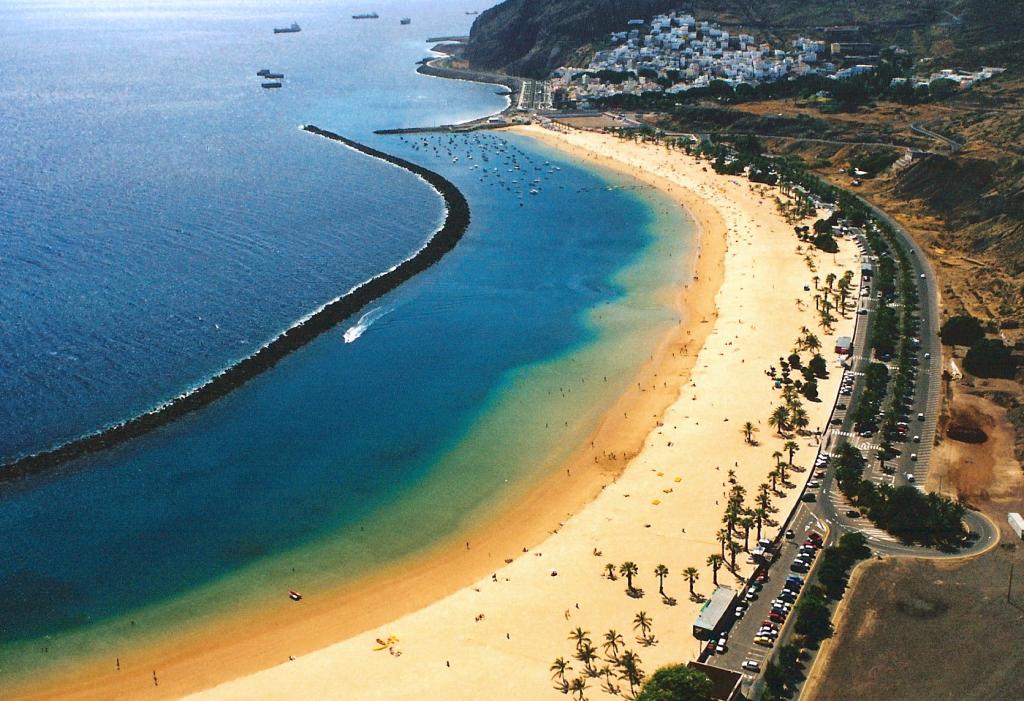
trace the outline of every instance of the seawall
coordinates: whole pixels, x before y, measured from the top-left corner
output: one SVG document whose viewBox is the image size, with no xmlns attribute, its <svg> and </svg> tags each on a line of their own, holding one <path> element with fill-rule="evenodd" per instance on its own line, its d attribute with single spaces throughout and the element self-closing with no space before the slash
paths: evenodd
<svg viewBox="0 0 1024 701">
<path fill-rule="evenodd" d="M 462 193 L 446 178 L 421 166 L 311 125 L 302 127 L 307 132 L 339 142 L 352 149 L 402 168 L 422 178 L 443 197 L 447 214 L 442 225 L 420 250 L 394 267 L 364 282 L 294 325 L 247 357 L 225 369 L 198 387 L 143 414 L 56 447 L 0 465 L 0 484 L 53 468 L 70 460 L 104 450 L 146 433 L 212 403 L 275 365 L 283 358 L 436 263 L 458 243 L 468 227 L 470 216 L 469 205 Z"/>
</svg>

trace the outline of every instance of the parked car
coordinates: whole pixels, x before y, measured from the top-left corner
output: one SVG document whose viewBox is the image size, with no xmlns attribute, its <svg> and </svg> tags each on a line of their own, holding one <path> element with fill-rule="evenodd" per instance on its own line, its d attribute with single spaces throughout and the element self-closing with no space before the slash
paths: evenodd
<svg viewBox="0 0 1024 701">
<path fill-rule="evenodd" d="M 852 509 L 846 511 L 846 516 L 852 518 L 859 518 L 861 517 L 861 513 L 856 510 Z"/>
<path fill-rule="evenodd" d="M 741 666 L 744 670 L 754 672 L 759 672 L 761 668 L 758 662 L 754 660 L 747 659 L 742 662 Z"/>
<path fill-rule="evenodd" d="M 816 495 L 812 492 L 806 492 L 801 496 L 801 500 L 805 502 L 816 502 Z"/>
<path fill-rule="evenodd" d="M 909 472 L 905 474 L 906 480 L 909 482 L 915 482 L 915 477 L 913 473 Z"/>
<path fill-rule="evenodd" d="M 795 532 L 791 529 L 787 529 L 787 530 L 785 534 L 786 539 L 793 539 L 795 536 Z"/>
</svg>

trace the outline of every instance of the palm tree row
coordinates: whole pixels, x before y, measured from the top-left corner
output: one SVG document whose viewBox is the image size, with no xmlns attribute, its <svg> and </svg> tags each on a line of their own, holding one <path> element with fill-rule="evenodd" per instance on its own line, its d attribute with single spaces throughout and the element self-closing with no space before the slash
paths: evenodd
<svg viewBox="0 0 1024 701">
<path fill-rule="evenodd" d="M 578 700 L 583 701 L 589 679 L 604 677 L 602 687 L 607 693 L 618 695 L 622 691 L 614 682 L 612 678 L 628 682 L 631 696 L 635 696 L 636 690 L 646 676 L 640 666 L 641 662 L 639 655 L 626 648 L 622 635 L 613 629 L 606 632 L 601 646 L 605 656 L 603 661 L 599 656 L 588 631 L 577 626 L 567 637 L 575 643 L 576 650 L 572 657 L 583 663 L 582 676 L 570 679 L 568 675 L 573 669 L 571 662 L 564 657 L 557 657 L 549 668 L 556 688 L 564 694 L 572 693 Z M 645 612 L 639 611 L 634 618 L 634 630 L 640 630 L 637 640 L 646 645 L 657 644 L 651 632 L 653 621 Z M 605 663 L 599 667 L 594 663 L 600 660 Z"/>
</svg>

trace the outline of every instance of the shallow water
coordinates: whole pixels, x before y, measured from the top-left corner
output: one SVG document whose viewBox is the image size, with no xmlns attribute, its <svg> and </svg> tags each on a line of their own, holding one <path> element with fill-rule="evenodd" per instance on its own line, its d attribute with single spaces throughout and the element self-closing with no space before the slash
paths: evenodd
<svg viewBox="0 0 1024 701">
<path fill-rule="evenodd" d="M 442 173 L 466 193 L 473 219 L 464 239 L 443 261 L 231 394 L 194 414 L 130 443 L 0 491 L 0 528 L 7 536 L 0 568 L 0 671 L 8 673 L 116 650 L 137 640 L 183 630 L 205 616 L 241 610 L 290 587 L 314 593 L 421 550 L 471 524 L 557 466 L 592 429 L 677 317 L 663 292 L 687 275 L 693 227 L 676 205 L 617 176 L 579 166 L 522 137 L 485 134 L 407 138 L 369 136 L 385 88 L 398 103 L 421 93 L 462 95 L 448 113 L 410 108 L 405 118 L 444 122 L 494 103 L 477 86 L 410 75 L 409 81 L 367 86 L 344 105 L 315 82 L 285 110 L 262 115 L 266 128 L 286 142 L 271 162 L 261 161 L 267 140 L 238 139 L 247 180 L 189 153 L 206 172 L 181 209 L 159 210 L 159 203 L 182 196 L 174 178 L 150 183 L 153 199 L 132 202 L 137 211 L 114 248 L 77 251 L 75 239 L 59 240 L 57 226 L 25 233 L 79 259 L 69 300 L 107 279 L 111 286 L 141 277 L 145 302 L 132 301 L 133 287 L 114 288 L 88 303 L 97 332 L 83 340 L 76 332 L 81 320 L 28 318 L 20 299 L 56 295 L 65 277 L 24 274 L 12 291 L 2 291 L 6 313 L 22 313 L 22 342 L 53 338 L 78 357 L 96 357 L 119 381 L 95 379 L 87 392 L 55 365 L 44 372 L 20 367 L 12 385 L 37 391 L 35 412 L 59 432 L 70 420 L 117 413 L 162 398 L 159 388 L 187 386 L 231 360 L 234 343 L 220 343 L 224 329 L 260 340 L 418 246 L 442 220 L 441 200 L 414 176 L 294 128 L 302 121 L 351 135 Z M 193 255 L 165 241 L 152 220 L 194 213 L 194 195 L 225 244 Z M 188 290 L 148 283 L 149 265 L 179 270 Z M 175 323 L 193 314 L 192 302 L 218 309 L 219 328 Z M 264 178 L 293 193 L 268 205 Z M 10 417 L 22 417 L 21 401 L 7 391 L 2 405 Z M 204 187 L 228 187 L 234 195 L 205 201 Z M 69 211 L 82 207 L 82 190 L 71 189 Z M 324 40 L 344 56 L 348 44 Z M 258 27 L 291 22 L 292 13 Z M 412 71 L 403 63 L 390 69 L 404 76 Z M 325 69 L 319 76 L 328 85 L 335 73 Z"/>
</svg>

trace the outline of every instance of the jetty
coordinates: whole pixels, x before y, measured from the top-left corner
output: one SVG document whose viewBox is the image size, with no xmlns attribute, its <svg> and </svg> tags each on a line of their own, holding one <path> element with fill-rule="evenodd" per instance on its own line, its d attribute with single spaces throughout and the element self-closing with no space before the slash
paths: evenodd
<svg viewBox="0 0 1024 701">
<path fill-rule="evenodd" d="M 487 72 L 453 68 L 444 64 L 445 58 L 421 60 L 417 68 L 417 73 L 437 77 L 498 85 L 506 88 L 507 92 L 496 93 L 509 98 L 510 102 L 509 106 L 498 114 L 462 123 L 425 127 L 411 127 L 375 130 L 374 134 L 385 135 L 441 132 L 456 133 L 507 127 L 517 122 L 515 117 L 519 111 L 519 96 L 522 92 L 525 81 L 519 77 Z"/>
<path fill-rule="evenodd" d="M 368 305 L 435 264 L 461 240 L 470 223 L 470 210 L 467 200 L 455 185 L 441 175 L 419 165 L 364 145 L 340 135 L 311 125 L 305 125 L 301 128 L 308 133 L 334 141 L 361 153 L 402 168 L 420 177 L 438 192 L 444 200 L 446 213 L 443 224 L 419 250 L 396 266 L 354 287 L 264 345 L 247 357 L 225 369 L 197 388 L 168 401 L 145 413 L 50 449 L 0 465 L 0 483 L 6 483 L 47 471 L 74 459 L 102 451 L 149 432 L 206 406 L 276 365 L 283 358 L 362 310 Z"/>
</svg>

